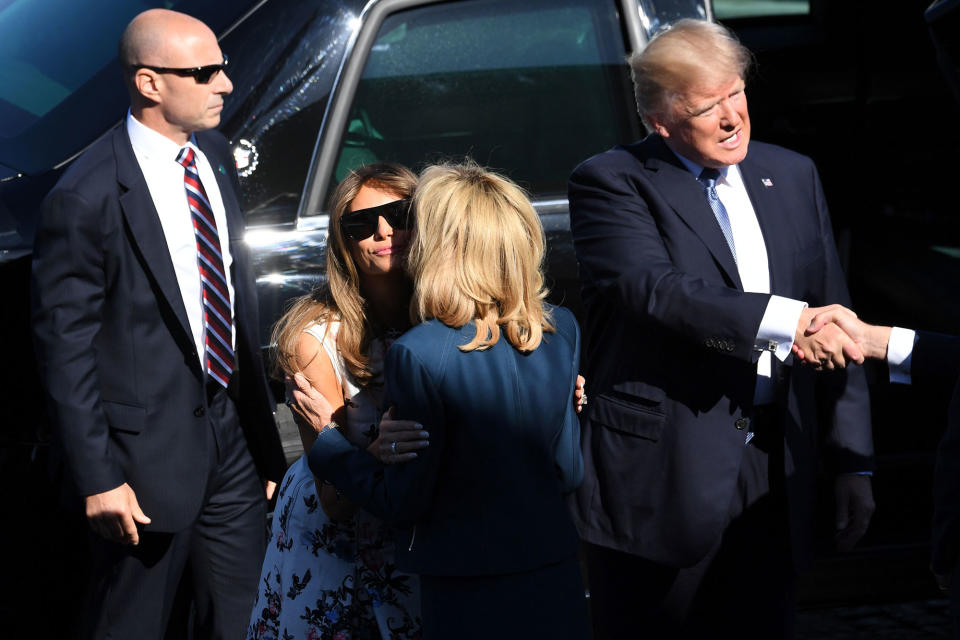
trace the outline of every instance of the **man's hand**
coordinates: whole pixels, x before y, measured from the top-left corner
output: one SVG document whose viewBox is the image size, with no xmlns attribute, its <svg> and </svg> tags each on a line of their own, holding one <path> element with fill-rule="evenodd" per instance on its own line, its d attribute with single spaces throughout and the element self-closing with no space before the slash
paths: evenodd
<svg viewBox="0 0 960 640">
<path fill-rule="evenodd" d="M 136 545 L 140 542 L 136 524 L 149 524 L 152 520 L 144 514 L 139 506 L 134 491 L 125 483 L 114 489 L 85 497 L 85 510 L 91 528 L 104 539 L 122 544 Z"/>
<path fill-rule="evenodd" d="M 271 480 L 266 480 L 264 484 L 265 494 L 267 501 L 271 500 L 274 494 L 277 484 L 277 483 Z"/>
<path fill-rule="evenodd" d="M 285 380 L 287 404 L 294 414 L 319 433 L 324 425 L 329 424 L 333 418 L 333 407 L 319 391 L 312 386 L 303 374 L 298 372 L 293 376 L 286 375 Z"/>
<path fill-rule="evenodd" d="M 812 321 L 819 315 L 825 317 L 850 318 L 856 319 L 856 314 L 840 305 L 831 305 L 826 307 L 812 308 L 805 308 L 801 313 L 796 332 L 793 349 L 797 357 L 819 369 L 845 368 L 848 359 L 861 365 L 864 357 L 858 344 L 835 323 L 818 325 L 816 332 L 810 330 Z"/>
<path fill-rule="evenodd" d="M 836 543 L 838 550 L 846 552 L 851 550 L 863 536 L 868 527 L 875 508 L 872 492 L 872 481 L 869 475 L 853 474 L 842 474 L 837 477 L 835 484 L 835 490 L 836 510 L 835 514 L 836 536 Z"/>
<path fill-rule="evenodd" d="M 866 358 L 881 359 L 886 358 L 891 331 L 891 327 L 887 326 L 871 325 L 859 320 L 853 312 L 840 306 L 840 310 L 831 310 L 823 311 L 815 315 L 806 332 L 812 334 L 819 332 L 824 326 L 830 323 L 834 323 L 855 341 L 863 354 Z"/>
<path fill-rule="evenodd" d="M 394 420 L 394 407 L 390 407 L 383 415 L 379 424 L 379 435 L 369 446 L 367 450 L 384 464 L 392 464 L 414 460 L 417 456 L 416 451 L 426 448 L 429 444 L 429 434 L 418 422 L 407 420 Z"/>
</svg>

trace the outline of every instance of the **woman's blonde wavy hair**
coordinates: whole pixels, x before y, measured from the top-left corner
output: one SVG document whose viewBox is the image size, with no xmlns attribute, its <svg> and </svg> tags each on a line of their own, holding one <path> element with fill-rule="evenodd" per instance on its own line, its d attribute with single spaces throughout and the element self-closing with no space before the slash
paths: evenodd
<svg viewBox="0 0 960 640">
<path fill-rule="evenodd" d="M 373 379 L 367 355 L 371 336 L 371 326 L 368 316 L 367 305 L 360 288 L 360 276 L 351 254 L 350 241 L 341 230 L 340 220 L 364 185 L 405 198 L 412 196 L 417 183 L 417 176 L 404 166 L 392 163 L 375 163 L 351 171 L 337 187 L 330 198 L 326 258 L 327 282 L 308 294 L 295 299 L 287 311 L 273 327 L 271 342 L 275 346 L 274 375 L 299 372 L 308 363 L 298 363 L 297 346 L 301 333 L 313 322 L 324 322 L 338 316 L 341 323 L 337 338 L 337 347 L 350 374 L 361 386 Z"/>
<path fill-rule="evenodd" d="M 472 321 L 476 324 L 476 335 L 468 344 L 460 346 L 461 351 L 484 350 L 497 343 L 502 331 L 511 345 L 524 353 L 536 349 L 545 331 L 553 332 L 552 319 L 543 302 L 547 292 L 542 271 L 545 249 L 545 236 L 537 214 L 522 189 L 507 178 L 469 162 L 430 166 L 423 171 L 414 198 L 416 221 L 408 262 L 408 269 L 415 282 L 411 313 L 420 320 L 435 318 L 449 326 L 461 327 Z"/>
</svg>

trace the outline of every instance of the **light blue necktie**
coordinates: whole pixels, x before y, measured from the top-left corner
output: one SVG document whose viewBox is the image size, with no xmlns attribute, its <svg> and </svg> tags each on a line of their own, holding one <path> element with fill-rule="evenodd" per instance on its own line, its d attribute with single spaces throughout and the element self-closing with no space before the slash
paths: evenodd
<svg viewBox="0 0 960 640">
<path fill-rule="evenodd" d="M 720 170 L 713 168 L 703 168 L 698 179 L 703 186 L 709 204 L 712 210 L 729 247 L 736 263 L 737 257 L 730 221 L 728 214 L 722 202 L 718 196 L 715 187 L 717 181 L 720 176 Z"/>
</svg>

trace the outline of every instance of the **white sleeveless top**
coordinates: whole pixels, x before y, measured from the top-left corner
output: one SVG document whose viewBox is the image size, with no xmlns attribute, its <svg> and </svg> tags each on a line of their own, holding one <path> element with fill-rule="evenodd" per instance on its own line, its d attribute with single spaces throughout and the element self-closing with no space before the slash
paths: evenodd
<svg viewBox="0 0 960 640">
<path fill-rule="evenodd" d="M 304 330 L 320 342 L 332 365 L 343 392 L 346 409 L 346 424 L 342 426 L 342 433 L 354 444 L 366 448 L 375 438 L 380 415 L 379 406 L 383 396 L 383 361 L 385 350 L 382 340 L 372 340 L 369 351 L 369 366 L 375 378 L 364 388 L 359 387 L 346 367 L 336 345 L 336 336 L 341 324 L 338 320 L 325 323 L 314 323 Z"/>
</svg>

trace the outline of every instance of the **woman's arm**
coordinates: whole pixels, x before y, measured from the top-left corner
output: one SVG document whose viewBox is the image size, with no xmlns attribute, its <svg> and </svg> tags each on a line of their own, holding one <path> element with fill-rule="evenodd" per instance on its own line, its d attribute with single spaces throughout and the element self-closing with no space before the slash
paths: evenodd
<svg viewBox="0 0 960 640">
<path fill-rule="evenodd" d="M 332 363 L 320 340 L 311 334 L 303 331 L 298 339 L 297 348 L 297 362 L 301 369 L 300 373 L 321 396 L 327 402 L 325 407 L 330 417 L 323 425 L 339 418 L 340 422 L 345 423 L 345 412 L 342 385 L 338 379 Z M 346 520 L 353 516 L 357 508 L 331 485 L 326 484 L 315 478 L 317 492 L 321 506 L 326 514 L 333 520 Z M 302 420 L 295 420 L 305 452 L 309 452 L 317 437 L 317 431 L 308 423 Z"/>
</svg>

